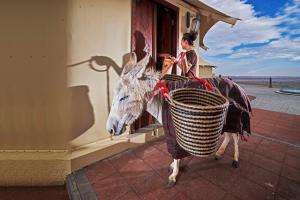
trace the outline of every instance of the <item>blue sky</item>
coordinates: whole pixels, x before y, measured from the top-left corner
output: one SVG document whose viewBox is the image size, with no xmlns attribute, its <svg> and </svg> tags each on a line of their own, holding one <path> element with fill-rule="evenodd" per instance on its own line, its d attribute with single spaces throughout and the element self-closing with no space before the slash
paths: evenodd
<svg viewBox="0 0 300 200">
<path fill-rule="evenodd" d="M 212 63 L 216 64 L 218 67 L 215 72 L 217 74 L 227 75 L 280 76 L 300 76 L 300 0 L 208 0 L 202 0 L 202 1 L 227 14 L 242 19 L 234 27 L 222 22 L 217 23 L 208 33 L 204 40 L 205 44 L 209 47 L 208 51 L 200 50 L 200 55 L 205 59 Z"/>
</svg>

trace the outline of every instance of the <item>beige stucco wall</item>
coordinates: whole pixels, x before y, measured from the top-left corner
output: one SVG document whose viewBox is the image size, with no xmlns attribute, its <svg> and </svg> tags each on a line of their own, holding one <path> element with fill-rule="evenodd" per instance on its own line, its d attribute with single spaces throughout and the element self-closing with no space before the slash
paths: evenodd
<svg viewBox="0 0 300 200">
<path fill-rule="evenodd" d="M 123 61 L 123 55 L 130 51 L 131 15 L 131 0 L 112 0 L 108 1 L 96 0 L 30 0 L 26 1 L 18 0 L 7 0 L 1 2 L 0 13 L 1 35 L 0 41 L 1 45 L 0 54 L 1 58 L 0 79 L 1 83 L 0 114 L 1 124 L 0 129 L 1 133 L 0 149 L 63 149 L 67 148 L 69 140 L 74 139 L 75 145 L 91 142 L 108 136 L 105 130 L 105 124 L 108 113 L 108 94 L 112 95 L 112 89 L 117 79 L 116 69 L 120 73 Z M 105 70 L 109 65 L 109 79 L 108 81 L 106 71 L 102 72 L 92 70 L 87 62 L 72 67 L 68 66 L 95 56 L 99 56 L 91 63 L 99 70 Z M 109 84 L 110 92 L 106 91 Z"/>
<path fill-rule="evenodd" d="M 78 146 L 98 140 L 109 137 L 105 130 L 105 123 L 108 113 L 108 93 L 107 84 L 109 84 L 110 97 L 112 89 L 117 78 L 117 74 L 113 68 L 119 69 L 122 65 L 124 54 L 130 51 L 131 0 L 25 0 L 2 0 L 0 8 L 0 111 L 0 174 L 6 174 L 5 178 L 0 180 L 0 185 L 35 185 L 63 183 L 63 179 L 70 170 L 71 156 L 69 151 L 70 144 Z M 87 63 L 74 66 L 70 65 L 89 59 L 94 56 L 103 56 L 95 59 L 101 66 L 94 65 L 98 70 L 102 70 L 109 66 L 109 81 L 105 72 L 99 72 L 91 69 Z"/>
<path fill-rule="evenodd" d="M 204 78 L 208 78 L 213 76 L 213 71 L 212 73 L 213 67 L 205 66 L 200 66 L 199 69 L 199 77 Z"/>
<path fill-rule="evenodd" d="M 1 133 L 0 149 L 66 149 L 70 140 L 72 145 L 78 146 L 109 137 L 105 129 L 105 125 L 109 107 L 112 97 L 112 91 L 123 63 L 123 56 L 130 51 L 131 17 L 131 0 L 112 0 L 108 1 L 98 0 L 30 0 L 26 1 L 18 0 L 7 0 L 1 2 L 0 22 L 1 26 L 1 78 L 1 112 L 0 116 L 2 125 L 0 129 Z M 179 41 L 185 31 L 185 14 L 189 9 L 175 0 L 168 0 L 179 8 Z M 78 63 L 90 60 L 93 56 L 96 59 L 91 62 L 96 70 L 91 69 L 88 62 Z M 109 74 L 104 70 L 108 69 Z M 195 42 L 197 48 L 198 41 Z"/>
<path fill-rule="evenodd" d="M 2 0 L 0 8 L 0 112 L 0 171 L 8 175 L 0 181 L 0 185 L 19 185 L 54 184 L 61 183 L 66 174 L 70 172 L 72 155 L 67 150 L 98 141 L 103 141 L 110 137 L 105 129 L 105 125 L 112 96 L 113 89 L 125 59 L 124 55 L 130 51 L 131 35 L 131 0 L 25 0 Z M 179 42 L 185 30 L 185 14 L 188 9 L 174 0 L 169 0 L 180 8 L 179 19 Z M 47 175 L 52 173 L 58 174 L 51 181 Z M 42 169 L 46 173 L 40 173 Z"/>
<path fill-rule="evenodd" d="M 66 84 L 67 78 L 66 64 L 67 58 L 67 47 L 66 30 L 67 18 L 66 14 L 67 2 L 60 0 L 2 0 L 0 8 L 0 76 L 0 149 L 66 149 L 68 144 L 69 136 L 69 104 L 68 100 L 69 92 Z"/>
<path fill-rule="evenodd" d="M 76 97 L 76 102 L 81 105 L 80 112 L 76 112 L 72 115 L 76 124 L 72 124 L 76 127 L 72 133 L 73 141 L 70 143 L 74 146 L 79 146 L 109 137 L 105 127 L 109 105 L 112 100 L 112 94 L 113 88 L 118 77 L 117 71 L 121 70 L 123 62 L 123 55 L 127 54 L 130 50 L 131 35 L 131 0 L 112 0 L 108 1 L 100 0 L 72 0 L 69 5 L 69 26 L 67 30 L 68 40 L 68 65 L 73 65 L 79 62 L 90 59 L 96 55 L 96 60 L 92 61 L 92 65 L 99 70 L 105 70 L 101 72 L 93 70 L 89 67 L 89 62 L 87 62 L 68 68 L 68 85 L 73 91 L 73 96 Z M 78 91 L 76 87 L 84 88 L 88 90 L 87 96 L 82 94 L 81 89 Z M 108 67 L 109 73 L 105 71 Z M 90 117 L 90 121 L 85 119 Z M 83 130 L 78 132 L 78 129 Z M 87 116 L 82 118 L 80 116 Z"/>
<path fill-rule="evenodd" d="M 67 86 L 67 54 L 68 50 L 66 30 L 68 21 L 67 12 L 68 2 L 63 0 L 2 0 L 0 4 L 0 116 L 0 175 L 1 173 L 0 185 L 50 185 L 63 184 L 64 177 L 70 172 L 70 163 L 66 158 L 66 151 L 70 137 L 70 91 Z"/>
<path fill-rule="evenodd" d="M 107 84 L 109 84 L 110 90 L 110 103 L 112 98 L 112 91 L 114 84 L 118 77 L 114 69 L 122 66 L 123 56 L 130 51 L 131 35 L 131 0 L 115 0 L 111 1 L 83 0 L 72 1 L 69 8 L 70 27 L 69 29 L 69 55 L 68 64 L 72 65 L 82 61 L 90 59 L 93 56 L 105 56 L 110 59 L 102 58 L 103 62 L 101 67 L 93 61 L 94 66 L 100 70 L 106 69 L 105 63 L 113 62 L 114 67 L 109 67 L 109 82 L 107 82 L 106 72 L 98 72 L 90 69 L 87 62 L 68 69 L 69 78 L 69 86 L 84 86 L 88 87 L 89 92 L 88 96 L 92 106 L 94 115 L 94 122 L 93 126 L 78 136 L 73 132 L 75 139 L 71 142 L 72 146 L 76 147 L 109 137 L 105 129 L 105 125 L 108 113 Z M 193 14 L 196 14 L 182 2 L 174 0 L 168 1 L 179 8 L 179 51 L 181 51 L 180 41 L 186 30 L 185 20 L 186 12 L 189 11 Z M 198 49 L 198 39 L 195 43 L 195 48 Z M 116 10 L 119 12 L 114 12 Z"/>
</svg>

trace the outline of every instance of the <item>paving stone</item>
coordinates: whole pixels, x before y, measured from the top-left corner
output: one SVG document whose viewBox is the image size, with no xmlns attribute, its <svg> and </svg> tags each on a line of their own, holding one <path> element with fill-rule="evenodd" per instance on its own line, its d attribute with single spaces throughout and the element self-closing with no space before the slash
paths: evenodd
<svg viewBox="0 0 300 200">
<path fill-rule="evenodd" d="M 274 191 L 276 190 L 276 187 L 279 179 L 279 175 L 277 175 L 271 172 L 256 166 L 251 164 L 249 164 L 244 168 L 241 175 L 252 181 L 269 190 Z"/>
<path fill-rule="evenodd" d="M 300 170 L 300 157 L 292 156 L 294 155 L 287 154 L 286 158 L 285 159 L 285 164 L 292 167 L 297 168 Z"/>
<path fill-rule="evenodd" d="M 297 168 L 292 167 L 285 165 L 284 165 L 282 170 L 282 174 L 281 175 L 289 179 L 299 183 L 300 185 L 300 170 Z"/>
<path fill-rule="evenodd" d="M 118 200 L 140 200 L 140 199 L 136 193 L 131 191 L 127 193 Z"/>
<path fill-rule="evenodd" d="M 101 161 L 88 166 L 88 167 L 85 168 L 85 171 L 89 179 L 90 183 L 93 183 L 100 179 L 104 178 L 113 174 L 117 173 L 117 171 L 109 161 L 105 160 L 103 161 Z"/>
<path fill-rule="evenodd" d="M 271 141 L 263 140 L 258 146 L 256 150 L 256 154 L 257 153 L 267 158 L 275 160 L 279 162 L 283 162 L 284 160 L 287 149 L 287 146 L 282 144 L 276 143 Z"/>
<path fill-rule="evenodd" d="M 118 199 L 124 195 L 131 190 L 131 188 L 124 178 L 122 177 L 118 174 L 115 174 L 108 177 L 102 179 L 92 184 L 92 186 L 99 199 L 106 200 L 113 200 Z"/>
<path fill-rule="evenodd" d="M 239 200 L 239 199 L 228 193 L 229 194 L 225 194 L 227 195 L 221 200 Z"/>
<path fill-rule="evenodd" d="M 198 177 L 200 178 L 193 179 L 187 182 L 179 182 L 176 186 L 176 188 L 189 197 L 194 200 L 208 200 L 208 199 L 212 200 L 223 199 L 226 194 L 226 192 L 222 189 L 211 183 L 203 178 Z"/>
<path fill-rule="evenodd" d="M 172 198 L 178 194 L 176 193 L 180 193 L 174 188 L 176 187 L 171 188 L 167 188 L 167 186 L 166 182 L 161 179 L 157 174 L 154 174 L 148 178 L 143 184 L 139 184 L 132 186 L 133 190 L 138 194 L 141 199 L 158 200 L 164 199 L 165 200 L 174 199 Z"/>
<path fill-rule="evenodd" d="M 300 195 L 300 184 L 297 183 L 284 177 L 281 177 L 279 181 L 279 182 L 276 193 L 277 193 L 284 198 L 291 200 L 295 200 L 299 199 Z"/>
<path fill-rule="evenodd" d="M 287 154 L 294 157 L 300 158 L 300 148 L 288 147 Z"/>
<path fill-rule="evenodd" d="M 232 187 L 230 191 L 232 195 L 242 200 L 252 200 L 256 199 L 263 200 L 273 200 L 274 198 L 275 193 L 269 190 L 268 190 L 261 186 L 253 182 L 242 177 L 240 177 Z"/>
<path fill-rule="evenodd" d="M 217 168 L 209 168 L 205 170 L 200 170 L 198 173 L 203 177 L 211 182 L 216 185 L 219 186 L 225 190 L 229 190 L 237 179 L 238 179 L 238 174 L 233 171 L 225 170 L 227 169 Z"/>
<path fill-rule="evenodd" d="M 258 166 L 262 168 L 272 172 L 278 175 L 280 175 L 282 166 L 282 163 L 276 161 L 265 157 L 258 154 L 255 154 L 249 162 L 250 162 L 254 165 Z"/>
</svg>

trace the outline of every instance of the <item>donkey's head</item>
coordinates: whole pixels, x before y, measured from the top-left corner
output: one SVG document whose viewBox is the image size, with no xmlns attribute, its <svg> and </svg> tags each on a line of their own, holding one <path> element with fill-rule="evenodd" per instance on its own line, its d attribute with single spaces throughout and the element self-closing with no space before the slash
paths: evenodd
<svg viewBox="0 0 300 200">
<path fill-rule="evenodd" d="M 136 53 L 131 53 L 130 59 L 128 63 L 124 66 L 120 79 L 117 84 L 114 92 L 114 96 L 111 109 L 107 121 L 106 128 L 109 133 L 115 135 L 119 135 L 123 133 L 125 125 L 130 125 L 140 116 L 144 109 L 150 93 L 152 91 L 159 79 L 159 74 L 152 69 L 146 69 L 146 67 L 149 62 L 150 55 L 148 54 L 140 61 L 137 63 Z"/>
</svg>

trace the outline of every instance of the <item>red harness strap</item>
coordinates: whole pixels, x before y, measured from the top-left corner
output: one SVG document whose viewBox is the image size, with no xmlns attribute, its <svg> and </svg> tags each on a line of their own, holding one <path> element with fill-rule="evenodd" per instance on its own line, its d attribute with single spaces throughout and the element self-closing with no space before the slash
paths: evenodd
<svg viewBox="0 0 300 200">
<path fill-rule="evenodd" d="M 157 83 L 155 87 L 150 96 L 150 100 L 153 97 L 156 90 L 161 89 L 161 93 L 162 97 L 165 97 L 169 92 L 169 91 L 166 85 L 166 82 L 163 82 L 161 81 Z M 197 80 L 207 88 L 208 90 L 213 91 L 214 91 L 214 89 L 212 85 L 207 81 L 204 79 L 203 79 L 196 77 L 191 77 L 193 78 L 189 78 L 189 80 Z"/>
<path fill-rule="evenodd" d="M 197 80 L 202 84 L 210 91 L 214 91 L 214 89 L 212 85 L 207 81 L 204 79 L 199 78 L 194 76 L 195 77 L 190 77 L 189 80 Z"/>
</svg>

